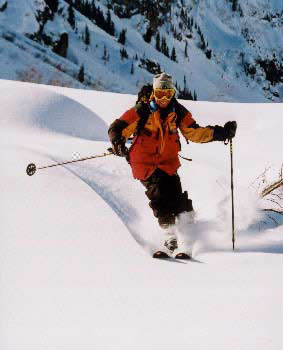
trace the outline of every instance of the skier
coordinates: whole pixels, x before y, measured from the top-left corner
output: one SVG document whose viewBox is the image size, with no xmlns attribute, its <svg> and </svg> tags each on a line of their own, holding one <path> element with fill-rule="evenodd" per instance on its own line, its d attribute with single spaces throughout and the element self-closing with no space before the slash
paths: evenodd
<svg viewBox="0 0 283 350">
<path fill-rule="evenodd" d="M 183 192 L 180 179 L 177 170 L 181 165 L 178 156 L 180 145 L 178 129 L 187 140 L 198 143 L 205 143 L 213 141 L 224 141 L 235 136 L 237 125 L 235 121 L 229 121 L 222 127 L 217 125 L 204 127 L 199 126 L 193 118 L 191 113 L 174 98 L 176 92 L 171 75 L 164 73 L 154 75 L 153 85 L 147 85 L 142 88 L 138 96 L 138 100 L 135 106 L 127 111 L 110 125 L 108 132 L 114 154 L 121 157 L 126 157 L 131 166 L 134 178 L 138 179 L 145 187 L 150 206 L 160 226 L 165 232 L 165 245 L 172 254 L 178 247 L 177 237 L 174 232 L 174 226 L 181 213 L 193 214 L 192 200 L 188 198 L 187 191 Z M 130 150 L 124 145 L 132 134 L 134 136 Z"/>
</svg>

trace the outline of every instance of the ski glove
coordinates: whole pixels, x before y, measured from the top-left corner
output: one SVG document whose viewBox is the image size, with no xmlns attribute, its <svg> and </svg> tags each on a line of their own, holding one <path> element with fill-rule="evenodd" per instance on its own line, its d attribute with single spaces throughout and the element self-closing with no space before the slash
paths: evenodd
<svg viewBox="0 0 283 350">
<path fill-rule="evenodd" d="M 214 128 L 214 133 L 213 140 L 216 141 L 225 141 L 231 139 L 235 136 L 237 128 L 237 124 L 236 121 L 230 121 L 225 123 L 224 127 L 223 127 L 216 125 Z"/>
<path fill-rule="evenodd" d="M 237 124 L 236 121 L 228 121 L 224 126 L 224 130 L 226 134 L 228 140 L 229 139 L 233 139 L 231 138 L 235 137 L 236 132 L 237 128 Z"/>
<path fill-rule="evenodd" d="M 127 157 L 128 155 L 128 149 L 125 145 L 125 140 L 122 136 L 122 138 L 115 140 L 112 141 L 112 148 L 113 152 L 116 156 L 123 157 Z"/>
</svg>

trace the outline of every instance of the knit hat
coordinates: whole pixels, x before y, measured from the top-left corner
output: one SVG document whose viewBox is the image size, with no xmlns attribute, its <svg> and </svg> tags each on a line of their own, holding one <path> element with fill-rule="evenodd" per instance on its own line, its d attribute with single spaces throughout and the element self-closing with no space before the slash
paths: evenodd
<svg viewBox="0 0 283 350">
<path fill-rule="evenodd" d="M 153 81 L 153 89 L 175 89 L 172 79 L 172 76 L 167 74 L 164 72 L 154 76 Z"/>
</svg>

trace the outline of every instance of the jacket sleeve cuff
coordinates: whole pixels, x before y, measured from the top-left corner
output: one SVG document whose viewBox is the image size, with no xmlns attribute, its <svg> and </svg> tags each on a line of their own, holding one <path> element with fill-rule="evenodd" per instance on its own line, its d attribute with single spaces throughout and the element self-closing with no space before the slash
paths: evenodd
<svg viewBox="0 0 283 350">
<path fill-rule="evenodd" d="M 227 136 L 224 128 L 220 126 L 217 125 L 215 126 L 214 127 L 213 141 L 225 141 L 227 138 Z"/>
<path fill-rule="evenodd" d="M 113 142 L 121 139 L 122 137 L 122 132 L 128 125 L 129 124 L 125 121 L 120 119 L 116 119 L 110 126 L 108 130 L 108 133 L 110 141 Z"/>
</svg>

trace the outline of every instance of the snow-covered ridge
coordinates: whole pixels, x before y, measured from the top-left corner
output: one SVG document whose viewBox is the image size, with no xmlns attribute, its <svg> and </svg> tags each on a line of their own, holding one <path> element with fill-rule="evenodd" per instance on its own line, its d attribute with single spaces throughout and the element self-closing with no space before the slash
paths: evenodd
<svg viewBox="0 0 283 350">
<path fill-rule="evenodd" d="M 96 21 L 87 18 L 79 12 L 82 1 L 59 0 L 55 13 L 50 12 L 48 1 L 24 0 L 20 2 L 15 0 L 0 0 L 0 23 L 2 27 L 0 64 L 1 78 L 75 87 L 135 94 L 142 84 L 150 82 L 153 74 L 157 69 L 166 70 L 172 74 L 180 92 L 185 89 L 200 100 L 240 102 L 281 102 L 283 94 L 282 82 L 283 56 L 282 20 L 283 6 L 279 1 L 256 0 L 248 1 L 244 0 L 168 1 L 170 10 L 160 26 L 154 29 L 150 42 L 146 42 L 144 38 L 151 23 L 146 14 L 139 11 L 139 0 L 129 4 L 123 1 L 114 1 L 110 4 L 105 0 L 91 2 L 103 15 L 106 23 L 108 19 L 114 28 L 114 36 L 106 32 L 104 27 Z M 21 34 L 36 40 L 49 53 L 43 56 L 26 47 L 34 44 L 25 41 L 25 52 L 15 42 L 7 40 L 7 35 L 3 31 Z M 125 9 L 131 6 L 133 15 L 128 18 L 119 18 L 118 5 Z M 169 58 L 162 52 L 162 48 L 157 49 L 157 35 L 166 42 Z M 125 44 L 119 42 L 122 30 L 126 30 Z M 50 63 L 46 57 L 53 56 L 52 50 L 57 53 Z M 69 16 L 72 3 L 73 17 Z M 176 59 L 171 56 L 174 48 Z"/>
</svg>

